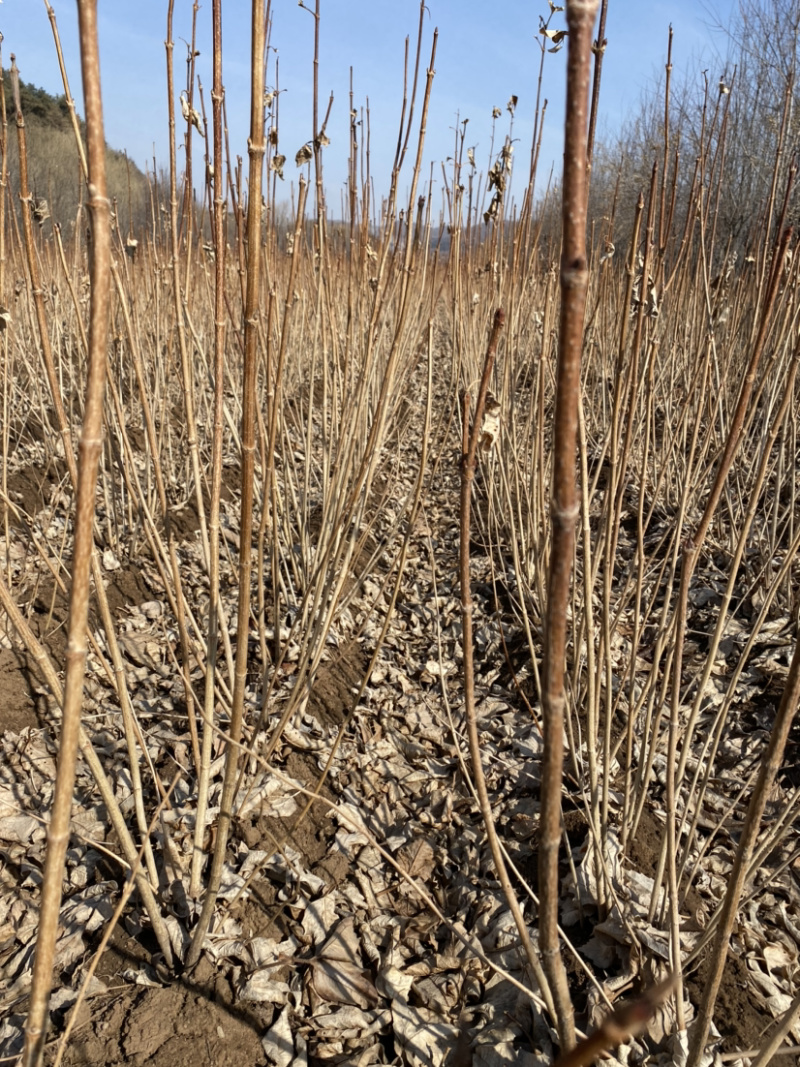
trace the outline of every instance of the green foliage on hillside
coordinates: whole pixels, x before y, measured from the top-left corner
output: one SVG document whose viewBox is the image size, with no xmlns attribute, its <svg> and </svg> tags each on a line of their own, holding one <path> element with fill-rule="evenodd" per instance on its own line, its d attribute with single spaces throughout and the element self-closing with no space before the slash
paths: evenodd
<svg viewBox="0 0 800 1067">
<path fill-rule="evenodd" d="M 71 127 L 69 109 L 65 95 L 55 96 L 20 79 L 20 97 L 22 109 L 26 124 L 36 124 L 58 130 L 69 131 Z M 4 89 L 9 122 L 13 122 L 14 106 L 11 79 L 6 73 L 4 80 Z"/>
</svg>

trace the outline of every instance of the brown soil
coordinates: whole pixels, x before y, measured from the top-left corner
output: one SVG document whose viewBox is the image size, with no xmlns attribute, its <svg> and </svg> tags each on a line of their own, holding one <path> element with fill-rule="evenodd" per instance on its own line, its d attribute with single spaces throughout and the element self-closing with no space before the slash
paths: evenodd
<svg viewBox="0 0 800 1067">
<path fill-rule="evenodd" d="M 10 650 L 0 650 L 0 734 L 8 731 L 18 733 L 27 728 L 35 728 L 42 725 L 37 709 L 39 700 L 35 692 L 36 680 L 31 668 L 27 654 Z"/>
<path fill-rule="evenodd" d="M 40 410 L 31 413 L 25 423 L 24 432 L 20 434 L 22 438 L 28 437 L 39 444 L 60 436 L 56 428 L 57 422 L 54 410 L 48 406 L 45 412 L 46 423 L 42 421 L 42 411 Z"/>
<path fill-rule="evenodd" d="M 665 832 L 663 826 L 648 809 L 644 808 L 635 834 L 628 843 L 626 853 L 632 865 L 635 869 L 652 878 L 656 874 L 661 847 Z"/>
<path fill-rule="evenodd" d="M 0 733 L 9 731 L 17 733 L 28 727 L 39 727 L 43 725 L 40 704 L 41 700 L 36 691 L 40 684 L 33 662 L 26 651 L 0 650 Z M 57 668 L 63 665 L 66 649 L 66 629 L 68 614 L 67 597 L 49 580 L 39 584 L 32 592 L 27 603 L 21 605 L 27 610 L 32 630 L 49 654 Z M 108 585 L 107 594 L 112 613 L 116 618 L 125 607 L 143 603 L 152 596 L 139 570 L 131 568 L 118 571 Z M 96 613 L 90 610 L 90 626 L 95 627 L 97 623 Z"/>
<path fill-rule="evenodd" d="M 196 498 L 194 493 L 183 506 L 170 510 L 170 521 L 177 540 L 191 540 L 200 529 L 200 522 Z M 222 473 L 221 499 L 224 503 L 233 500 L 238 491 L 240 475 L 238 468 L 224 467 Z M 204 502 L 207 513 L 210 506 L 210 497 L 204 488 Z"/>
<path fill-rule="evenodd" d="M 68 615 L 68 596 L 55 586 L 54 582 L 49 579 L 38 584 L 27 603 L 22 603 L 22 608 L 28 611 L 30 624 L 35 635 L 44 646 L 57 666 L 63 664 L 66 651 L 66 639 Z M 112 615 L 117 618 L 125 607 L 141 604 L 152 597 L 141 571 L 133 566 L 115 572 L 108 583 L 107 595 Z M 90 606 L 89 625 L 92 630 L 98 626 L 98 616 L 95 608 Z"/>
<path fill-rule="evenodd" d="M 132 447 L 142 453 L 146 453 L 147 441 L 146 432 L 143 426 L 135 426 L 129 424 L 126 428 L 127 437 L 129 442 Z"/>
<path fill-rule="evenodd" d="M 128 567 L 115 572 L 106 590 L 107 598 L 112 615 L 116 617 L 127 606 L 135 606 L 143 603 L 151 599 L 152 595 L 144 579 L 142 571 L 135 567 Z"/>
<path fill-rule="evenodd" d="M 213 977 L 212 967 L 198 968 L 199 979 L 189 983 L 178 983 L 162 988 L 126 988 L 124 992 L 97 997 L 83 1006 L 63 1062 L 68 1067 L 103 1064 L 108 1066 L 193 1067 L 202 1064 L 217 1067 L 239 1067 L 243 1064 L 260 1065 L 267 1063 L 260 1037 L 271 1024 L 272 1009 L 245 1010 L 234 1004 L 232 991 L 226 980 Z"/>
<path fill-rule="evenodd" d="M 330 663 L 323 665 L 317 673 L 308 702 L 307 711 L 323 725 L 341 725 L 349 711 L 355 696 L 353 689 L 359 686 L 369 663 L 361 647 L 355 642 L 350 642 L 335 653 Z"/>
<path fill-rule="evenodd" d="M 664 825 L 645 807 L 635 835 L 629 844 L 627 855 L 633 867 L 650 877 L 655 877 L 665 832 Z M 687 893 L 683 911 L 693 916 L 704 911 L 702 899 L 693 887 Z"/>
<path fill-rule="evenodd" d="M 251 849 L 263 849 L 271 853 L 279 846 L 288 845 L 302 856 L 302 866 L 332 887 L 345 877 L 351 865 L 342 853 L 330 850 L 336 829 L 327 804 L 318 801 L 313 803 L 306 817 L 300 821 L 300 813 L 286 819 L 257 817 L 239 827 L 239 834 Z M 285 914 L 288 903 L 277 901 L 278 887 L 265 877 L 253 881 L 251 894 L 235 915 L 243 922 L 245 936 L 282 936 L 287 932 Z M 289 752 L 284 765 L 285 772 L 312 789 L 316 787 L 321 772 L 313 758 L 301 753 Z M 333 800 L 333 794 L 324 783 L 319 794 Z M 298 802 L 304 807 L 305 799 L 299 796 Z"/>
<path fill-rule="evenodd" d="M 753 982 L 749 979 L 745 962 L 729 951 L 714 1011 L 714 1021 L 723 1038 L 722 1048 L 725 1052 L 758 1048 L 762 1045 L 765 1031 L 772 1023 L 771 1017 L 761 1010 L 753 1000 Z M 696 971 L 686 981 L 686 988 L 693 1005 L 699 1005 L 709 978 L 709 962 L 704 958 Z"/>
<path fill-rule="evenodd" d="M 518 839 L 527 844 L 524 850 L 514 856 L 514 862 L 522 877 L 534 893 L 538 893 L 539 885 L 539 839 L 538 818 L 518 819 L 514 832 L 519 835 Z M 573 809 L 564 811 L 563 818 L 565 831 L 571 848 L 578 846 L 585 840 L 588 830 L 588 822 L 583 811 Z M 567 871 L 567 855 L 562 837 L 559 849 L 559 862 L 564 875 Z"/>
<path fill-rule="evenodd" d="M 349 569 L 344 584 L 344 590 L 347 594 L 362 581 L 370 564 L 376 544 L 373 534 L 367 534 L 363 539 L 359 538 L 349 565 Z M 309 512 L 306 527 L 311 539 L 318 543 L 322 532 L 323 509 L 320 504 L 311 508 Z M 370 496 L 367 510 L 370 515 L 385 506 L 386 496 L 373 486 Z M 373 565 L 370 575 L 378 580 L 384 573 L 384 568 L 380 564 Z"/>
<path fill-rule="evenodd" d="M 50 503 L 53 486 L 60 485 L 66 476 L 66 467 L 59 461 L 52 461 L 43 469 L 37 466 L 28 466 L 8 476 L 8 497 L 26 517 L 32 518 Z M 19 529 L 21 524 L 12 509 L 10 520 L 12 528 Z"/>
<path fill-rule="evenodd" d="M 170 511 L 170 521 L 176 540 L 180 541 L 192 539 L 200 529 L 199 513 L 193 502 L 178 510 Z"/>
<path fill-rule="evenodd" d="M 83 1006 L 64 1061 L 67 1067 L 102 1064 L 106 1067 L 129 1065 L 155 1067 L 196 1067 L 200 1063 L 218 1067 L 266 1064 L 261 1038 L 273 1022 L 274 1007 L 240 1002 L 228 975 L 203 958 L 191 974 L 165 987 L 142 989 L 123 984 L 121 973 L 127 968 L 139 969 L 151 960 L 148 951 L 118 927 L 96 973 L 109 988 L 109 994 L 96 997 Z M 302 866 L 334 886 L 351 867 L 345 856 L 330 851 L 335 829 L 326 805 L 318 801 L 299 825 L 297 815 L 287 819 L 257 818 L 237 827 L 237 833 L 252 847 L 274 851 L 277 845 L 289 845 L 302 854 Z M 289 932 L 291 902 L 277 901 L 278 886 L 265 877 L 253 882 L 250 896 L 232 914 L 242 922 L 244 937 L 265 936 L 281 937 Z M 315 785 L 319 774 L 315 760 L 306 754 L 290 751 L 283 766 L 286 772 L 307 785 Z M 330 790 L 323 785 L 321 794 L 332 798 Z"/>
<path fill-rule="evenodd" d="M 753 1001 L 752 984 L 748 977 L 746 964 L 731 952 L 728 956 L 715 1009 L 714 1020 L 723 1038 L 723 1051 L 752 1049 L 761 1045 L 764 1031 L 770 1021 Z M 634 867 L 651 877 L 655 875 L 665 827 L 645 808 L 635 836 L 630 844 L 629 857 Z M 696 971 L 687 977 L 685 983 L 687 993 L 695 1007 L 699 1005 L 709 978 L 709 966 L 707 958 L 703 956 Z M 684 911 L 692 915 L 702 906 L 702 900 L 693 888 L 687 895 Z"/>
<path fill-rule="evenodd" d="M 20 605 L 29 613 L 29 622 L 34 634 L 45 648 L 58 668 L 65 661 L 68 611 L 67 596 L 57 587 L 51 578 L 37 584 L 30 599 Z M 96 620 L 90 617 L 90 626 L 96 626 Z"/>
</svg>

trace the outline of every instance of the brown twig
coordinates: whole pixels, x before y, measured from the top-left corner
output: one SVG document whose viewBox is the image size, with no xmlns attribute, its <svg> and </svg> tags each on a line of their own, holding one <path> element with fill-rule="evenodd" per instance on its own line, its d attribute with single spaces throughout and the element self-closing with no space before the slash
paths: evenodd
<svg viewBox="0 0 800 1067">
<path fill-rule="evenodd" d="M 705 509 L 696 529 L 683 548 L 676 620 L 675 652 L 672 667 L 672 686 L 668 742 L 666 796 L 667 822 L 664 850 L 668 877 L 672 965 L 676 978 L 676 998 L 679 1029 L 683 1020 L 682 991 L 677 875 L 677 788 L 678 744 L 684 643 L 690 586 L 700 554 L 723 492 L 727 478 L 741 442 L 745 420 L 754 386 L 756 373 L 765 347 L 792 230 L 787 229 L 776 244 L 772 276 L 766 292 L 758 334 L 747 366 L 723 451 Z M 713 1011 L 715 992 L 713 980 L 706 987 L 706 999 L 712 992 L 709 1011 Z M 695 1048 L 701 1028 L 699 1024 L 694 1031 Z"/>
<path fill-rule="evenodd" d="M 214 160 L 213 167 L 213 225 L 215 256 L 214 323 L 214 385 L 212 470 L 209 524 L 209 597 L 207 630 L 206 677 L 202 739 L 202 752 L 198 769 L 198 796 L 190 890 L 193 896 L 199 896 L 206 822 L 213 734 L 209 723 L 214 714 L 216 663 L 220 624 L 220 510 L 222 475 L 224 386 L 225 296 L 225 259 L 222 101 L 223 97 L 222 68 L 222 21 L 221 0 L 212 0 L 213 33 L 213 82 L 212 91 Z"/>
<path fill-rule="evenodd" d="M 86 637 L 93 542 L 94 502 L 102 438 L 110 291 L 110 216 L 106 185 L 105 146 L 100 79 L 96 0 L 80 0 L 78 7 L 81 59 L 86 119 L 89 190 L 88 206 L 92 223 L 92 246 L 90 267 L 91 293 L 89 336 L 89 364 L 83 427 L 80 439 L 76 513 L 67 645 L 65 694 L 53 807 L 49 826 L 29 1015 L 25 1026 L 24 1067 L 39 1067 L 42 1061 L 56 942 L 80 728 L 86 655 Z"/>
<path fill-rule="evenodd" d="M 557 1060 L 554 1067 L 587 1067 L 599 1059 L 603 1053 L 622 1045 L 641 1030 L 668 996 L 673 988 L 674 979 L 670 977 L 657 985 L 645 991 L 637 1000 L 619 1007 L 605 1018 L 600 1026 L 572 1049 Z"/>
<path fill-rule="evenodd" d="M 473 608 L 469 570 L 470 556 L 471 497 L 477 462 L 477 454 L 487 393 L 499 337 L 505 318 L 501 308 L 495 314 L 487 348 L 471 432 L 469 424 L 469 394 L 463 397 L 463 444 L 461 462 L 460 525 L 459 571 L 461 598 L 464 700 L 466 724 L 475 786 L 489 845 L 499 880 L 516 925 L 525 954 L 554 1021 L 558 1019 L 556 1006 L 509 876 L 494 824 L 492 809 L 482 765 L 474 686 L 473 639 L 472 616 Z"/>
<path fill-rule="evenodd" d="M 705 1046 L 727 957 L 729 942 L 750 863 L 750 859 L 760 830 L 763 813 L 778 774 L 791 727 L 800 702 L 800 640 L 797 641 L 783 694 L 751 798 L 722 907 L 719 924 L 710 957 L 711 964 L 695 1026 L 692 1032 L 688 1060 L 689 1067 L 699 1061 Z"/>
<path fill-rule="evenodd" d="M 579 514 L 575 470 L 582 344 L 588 275 L 586 247 L 587 189 L 586 156 L 587 97 L 591 60 L 591 37 L 599 0 L 570 0 L 566 6 L 569 35 L 562 213 L 561 306 L 555 418 L 553 484 L 551 509 L 552 543 L 549 567 L 544 642 L 542 801 L 540 817 L 539 881 L 540 891 L 539 945 L 557 1013 L 557 1024 L 562 1051 L 569 1051 L 575 1044 L 574 1015 L 563 961 L 560 955 L 558 927 L 559 880 L 558 855 L 561 836 L 561 791 L 562 787 L 567 619 L 575 540 L 575 524 Z"/>
<path fill-rule="evenodd" d="M 597 37 L 592 47 L 594 55 L 594 67 L 589 124 L 589 130 L 587 140 L 587 172 L 591 174 L 591 169 L 597 118 L 599 107 L 600 87 L 603 61 L 607 43 L 605 36 L 605 30 L 608 4 L 608 0 L 601 0 L 600 14 Z"/>
<path fill-rule="evenodd" d="M 253 0 L 252 12 L 251 75 L 251 117 L 248 149 L 250 158 L 247 221 L 248 236 L 246 297 L 244 330 L 245 346 L 242 392 L 242 432 L 240 539 L 236 663 L 230 729 L 231 736 L 236 743 L 241 739 L 244 713 L 244 699 L 247 674 L 252 562 L 253 492 L 255 449 L 255 414 L 258 331 L 262 249 L 261 232 L 261 193 L 265 148 L 264 125 L 264 48 L 265 0 Z M 227 751 L 217 836 L 203 908 L 186 959 L 187 968 L 193 966 L 199 958 L 212 917 L 221 881 L 233 806 L 239 754 L 236 744 L 230 744 Z"/>
</svg>

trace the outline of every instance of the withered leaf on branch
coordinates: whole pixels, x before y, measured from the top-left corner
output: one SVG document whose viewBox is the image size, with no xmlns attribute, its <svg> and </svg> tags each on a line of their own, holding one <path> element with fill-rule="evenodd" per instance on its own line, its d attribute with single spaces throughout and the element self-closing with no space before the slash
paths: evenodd
<svg viewBox="0 0 800 1067">
<path fill-rule="evenodd" d="M 500 193 L 496 193 L 491 202 L 488 209 L 484 214 L 484 219 L 487 224 L 491 220 L 496 218 L 501 201 L 501 197 Z"/>
<path fill-rule="evenodd" d="M 555 45 L 560 45 L 567 36 L 569 32 L 565 29 L 554 30 L 542 27 L 539 32 L 548 39 Z"/>
<path fill-rule="evenodd" d="M 295 159 L 298 167 L 302 166 L 312 159 L 313 153 L 311 146 L 305 143 L 297 153 Z"/>
<path fill-rule="evenodd" d="M 201 122 L 201 116 L 199 112 L 192 107 L 185 92 L 180 95 L 180 103 L 182 116 L 187 123 L 191 123 L 198 131 L 202 133 Z"/>
<path fill-rule="evenodd" d="M 499 435 L 501 405 L 490 392 L 487 396 L 479 446 L 482 452 L 490 452 Z"/>
<path fill-rule="evenodd" d="M 501 194 L 504 190 L 505 184 L 505 175 L 501 160 L 499 158 L 493 165 L 488 172 L 489 182 L 489 188 L 496 187 Z"/>
</svg>

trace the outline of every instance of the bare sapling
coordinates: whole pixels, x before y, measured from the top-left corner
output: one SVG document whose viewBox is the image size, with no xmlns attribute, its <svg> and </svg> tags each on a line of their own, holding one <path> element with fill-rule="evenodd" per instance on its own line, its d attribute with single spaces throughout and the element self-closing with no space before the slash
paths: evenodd
<svg viewBox="0 0 800 1067">
<path fill-rule="evenodd" d="M 175 310 L 175 324 L 180 355 L 184 405 L 188 437 L 187 441 L 193 476 L 195 496 L 205 560 L 208 567 L 209 553 L 205 504 L 203 499 L 192 370 L 189 344 L 187 340 L 185 315 L 186 295 L 182 282 L 180 267 L 179 216 L 175 125 L 174 82 L 173 72 L 174 46 L 172 27 L 174 0 L 169 0 L 167 19 L 166 56 L 169 129 L 170 183 L 170 230 L 173 295 Z"/>
<path fill-rule="evenodd" d="M 682 970 L 679 906 L 677 879 L 677 795 L 678 744 L 684 638 L 690 586 L 700 553 L 719 504 L 727 478 L 742 440 L 743 429 L 755 383 L 756 374 L 767 339 L 792 230 L 787 228 L 776 243 L 770 283 L 767 288 L 757 336 L 745 372 L 727 438 L 703 514 L 695 530 L 684 546 L 675 622 L 675 652 L 672 667 L 672 685 L 668 742 L 666 795 L 667 824 L 661 863 L 666 862 L 668 884 L 672 966 L 676 979 L 676 1001 L 678 1028 L 684 1029 Z"/>
<path fill-rule="evenodd" d="M 147 830 L 148 820 L 145 811 L 139 752 L 147 759 L 146 746 L 134 714 L 127 686 L 123 661 L 96 551 L 91 560 L 94 593 L 101 618 L 114 671 L 115 686 L 121 707 L 129 759 L 137 821 L 145 846 L 145 863 L 150 881 L 154 886 L 158 881 L 155 859 Z M 67 105 L 73 117 L 72 127 L 82 171 L 88 183 L 88 166 L 86 152 L 75 115 L 75 107 L 63 59 L 55 12 L 47 4 Z M 49 334 L 42 329 L 46 322 L 45 311 L 43 307 L 41 313 L 37 312 L 43 358 L 52 390 L 55 372 Z M 33 249 L 29 212 L 25 212 L 25 242 L 32 287 L 36 293 L 40 287 L 35 279 L 40 275 Z M 55 227 L 55 236 L 62 268 L 73 302 L 73 306 L 78 307 L 76 291 L 67 267 L 58 227 Z M 54 394 L 54 405 L 64 441 L 71 438 L 71 431 L 59 392 Z M 80 313 L 76 309 L 76 320 L 82 351 L 88 356 L 89 344 Z M 71 449 L 66 459 L 73 485 L 77 493 L 77 471 Z M 117 271 L 112 257 L 108 260 L 112 277 L 116 277 Z M 20 157 L 27 156 L 23 137 L 20 141 Z M 42 298 L 40 292 L 36 299 L 38 304 Z M 19 126 L 21 111 L 17 108 Z M 27 177 L 22 187 L 27 189 Z"/>
<path fill-rule="evenodd" d="M 600 88 L 601 83 L 603 59 L 607 45 L 605 34 L 608 0 L 601 0 L 597 37 L 593 44 L 594 64 L 589 125 L 587 140 L 587 171 L 590 177 L 595 138 L 597 117 L 599 110 Z"/>
<path fill-rule="evenodd" d="M 753 790 L 725 895 L 711 955 L 710 973 L 706 983 L 696 1022 L 692 1030 L 687 1065 L 693 1067 L 701 1061 L 708 1035 L 727 957 L 729 944 L 743 890 L 750 871 L 750 863 L 758 837 L 765 808 L 781 767 L 786 744 L 800 701 L 800 641 L 797 641 L 781 701 L 761 763 L 757 780 Z"/>
<path fill-rule="evenodd" d="M 248 150 L 250 159 L 247 216 L 248 245 L 244 337 L 245 349 L 242 388 L 240 554 L 239 569 L 236 660 L 229 743 L 227 751 L 216 842 L 203 907 L 186 959 L 186 967 L 192 967 L 198 961 L 213 914 L 222 875 L 231 820 L 240 751 L 238 745 L 242 735 L 245 691 L 248 661 L 248 635 L 251 597 L 254 465 L 255 459 L 255 412 L 262 246 L 261 235 L 261 193 L 265 147 L 264 124 L 264 44 L 265 10 L 264 0 L 253 0 L 251 16 L 251 117 Z"/>
<path fill-rule="evenodd" d="M 88 177 L 88 165 L 74 100 L 70 91 L 60 38 L 57 27 L 55 11 L 48 0 L 44 0 L 45 5 L 51 25 L 61 75 L 65 90 L 65 98 L 76 143 L 79 158 L 84 176 Z"/>
<path fill-rule="evenodd" d="M 23 1062 L 27 1067 L 38 1067 L 42 1063 L 67 844 L 80 729 L 84 676 L 87 650 L 86 638 L 93 543 L 94 501 L 102 439 L 110 292 L 111 229 L 105 170 L 105 143 L 101 94 L 96 1 L 82 0 L 78 6 L 81 61 L 86 119 L 89 184 L 88 206 L 93 235 L 90 265 L 91 295 L 89 333 L 89 362 L 82 432 L 80 436 L 77 495 L 69 609 L 65 691 L 54 798 L 49 826 L 30 1005 L 25 1031 Z"/>
<path fill-rule="evenodd" d="M 544 630 L 543 687 L 543 714 L 544 752 L 542 764 L 539 860 L 540 911 L 539 918 L 539 945 L 555 1005 L 562 1052 L 569 1051 L 575 1044 L 574 1013 L 560 948 L 558 926 L 559 884 L 558 854 L 561 836 L 567 621 L 574 556 L 575 528 L 579 513 L 575 473 L 583 327 L 588 279 L 586 248 L 587 197 L 587 114 L 593 28 L 599 0 L 569 0 L 566 13 L 569 33 L 564 165 L 562 202 L 561 302 L 554 430 L 551 517 L 552 540 L 547 583 L 547 601 Z"/>
<path fill-rule="evenodd" d="M 489 339 L 476 403 L 474 420 L 470 429 L 470 396 L 465 394 L 463 404 L 463 440 L 461 466 L 459 575 L 461 600 L 464 701 L 468 738 L 474 783 L 490 849 L 499 880 L 514 920 L 526 958 L 540 989 L 554 1022 L 558 1023 L 557 1007 L 551 994 L 546 974 L 539 959 L 511 881 L 495 826 L 491 803 L 483 770 L 474 688 L 472 601 L 469 567 L 470 553 L 471 500 L 487 396 L 499 338 L 504 322 L 504 312 L 499 308 L 495 314 Z"/>
<path fill-rule="evenodd" d="M 214 401 L 211 494 L 209 525 L 209 595 L 205 691 L 202 736 L 202 749 L 198 771 L 198 796 L 190 890 L 193 896 L 199 896 L 202 865 L 205 857 L 203 843 L 206 830 L 207 805 L 214 724 L 216 663 L 220 620 L 219 602 L 220 596 L 220 505 L 222 476 L 225 316 L 225 254 L 222 102 L 223 98 L 222 69 L 222 23 L 221 0 L 213 0 L 212 8 L 213 30 L 213 84 L 212 88 L 213 172 L 210 185 L 213 192 L 213 225 L 215 256 L 214 321 Z"/>
</svg>

